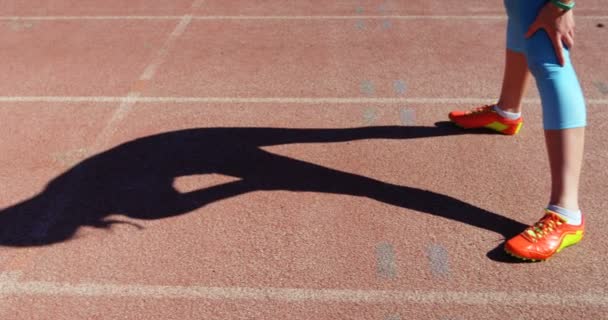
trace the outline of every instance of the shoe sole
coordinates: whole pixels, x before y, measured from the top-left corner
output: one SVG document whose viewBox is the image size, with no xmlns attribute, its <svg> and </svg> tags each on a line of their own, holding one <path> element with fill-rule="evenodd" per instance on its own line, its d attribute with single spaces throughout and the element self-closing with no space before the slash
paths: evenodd
<svg viewBox="0 0 608 320">
<path fill-rule="evenodd" d="M 483 128 L 498 132 L 504 135 L 516 135 L 520 130 L 523 124 L 524 123 L 519 123 L 512 132 L 505 132 L 506 129 L 510 129 L 507 127 L 502 127 L 505 126 L 505 125 L 498 122 L 494 122 L 485 126 L 481 127 L 473 128 L 466 128 L 463 126 L 454 121 L 455 120 L 450 119 L 450 123 L 451 122 L 456 126 L 463 129 L 476 129 Z"/>
<path fill-rule="evenodd" d="M 531 262 L 542 262 L 547 260 L 551 257 L 544 259 L 533 259 L 522 257 L 511 252 L 505 248 L 504 251 L 509 255 L 520 260 Z"/>
</svg>

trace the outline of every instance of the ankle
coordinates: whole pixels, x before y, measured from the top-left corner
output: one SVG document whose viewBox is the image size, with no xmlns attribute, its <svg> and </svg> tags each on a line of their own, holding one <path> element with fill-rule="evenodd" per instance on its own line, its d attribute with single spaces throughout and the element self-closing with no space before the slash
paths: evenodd
<svg viewBox="0 0 608 320">
<path fill-rule="evenodd" d="M 551 197 L 548 205 L 552 205 L 560 207 L 569 210 L 575 211 L 580 210 L 579 204 L 578 203 L 578 199 L 574 198 L 573 199 L 563 198 Z"/>
<path fill-rule="evenodd" d="M 514 120 L 520 118 L 521 116 L 521 112 L 514 112 L 506 111 L 503 109 L 502 109 L 500 105 L 496 104 L 495 106 L 494 104 L 493 110 L 496 112 L 502 117 L 506 119 Z"/>
<path fill-rule="evenodd" d="M 495 105 L 502 111 L 512 113 L 521 113 L 521 108 L 504 108 L 500 105 Z"/>
<path fill-rule="evenodd" d="M 565 219 L 568 224 L 575 225 L 580 225 L 582 221 L 582 214 L 576 205 L 576 209 L 566 208 L 558 205 L 552 204 L 547 205 L 547 209 L 555 213 L 564 219 Z"/>
<path fill-rule="evenodd" d="M 495 106 L 501 109 L 502 111 L 514 113 L 521 113 L 521 103 L 516 103 L 507 99 L 499 99 Z"/>
</svg>

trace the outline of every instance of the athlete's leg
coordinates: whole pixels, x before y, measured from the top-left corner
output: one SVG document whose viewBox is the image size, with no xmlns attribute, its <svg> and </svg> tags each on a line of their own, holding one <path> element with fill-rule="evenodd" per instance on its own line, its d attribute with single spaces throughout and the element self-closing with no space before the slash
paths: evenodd
<svg viewBox="0 0 608 320">
<path fill-rule="evenodd" d="M 508 112 L 519 113 L 521 112 L 521 103 L 529 82 L 530 76 L 525 54 L 507 48 L 506 53 L 505 66 L 501 92 L 499 101 L 497 103 L 500 109 Z"/>
<path fill-rule="evenodd" d="M 505 0 L 504 3 L 508 17 L 506 39 L 506 61 L 501 93 L 500 98 L 497 104 L 503 110 L 508 112 L 521 113 L 521 103 L 529 82 L 530 77 L 530 73 L 525 53 L 525 43 L 522 36 L 525 32 L 520 22 L 518 13 L 519 9 L 519 0 Z"/>
<path fill-rule="evenodd" d="M 564 50 L 565 64 L 562 68 L 558 63 L 554 48 L 548 36 L 544 30 L 539 30 L 535 35 L 526 41 L 526 55 L 529 67 L 535 78 L 542 102 L 546 145 L 551 168 L 552 188 L 550 199 L 550 204 L 573 210 L 578 210 L 578 188 L 583 156 L 584 136 L 584 128 L 586 124 L 586 109 L 583 94 L 574 69 L 571 62 L 568 48 Z M 527 16 L 523 18 L 527 24 L 536 17 L 528 11 Z"/>
<path fill-rule="evenodd" d="M 568 48 L 563 50 L 565 63 L 563 67 L 559 65 L 555 50 L 547 33 L 543 30 L 539 30 L 530 38 L 525 41 L 525 50 L 528 66 L 535 79 L 541 97 L 543 112 L 543 124 L 545 131 L 545 138 L 550 165 L 552 186 L 549 204 L 557 207 L 547 211 L 545 217 L 519 235 L 507 241 L 505 248 L 509 252 L 521 258 L 545 260 L 565 247 L 580 241 L 584 230 L 584 225 L 577 226 L 572 222 L 581 220 L 578 201 L 578 191 L 584 144 L 584 128 L 586 124 L 586 109 L 582 91 L 570 59 Z M 531 25 L 540 9 L 547 4 L 547 0 L 506 0 L 516 2 L 519 27 L 524 29 Z"/>
<path fill-rule="evenodd" d="M 451 121 L 464 128 L 478 128 L 483 127 L 495 130 L 504 134 L 513 135 L 517 133 L 521 127 L 522 123 L 521 110 L 521 103 L 530 79 L 530 74 L 525 56 L 523 53 L 507 48 L 506 55 L 502 87 L 499 100 L 495 106 L 486 106 L 469 111 L 452 111 L 449 115 Z"/>
<path fill-rule="evenodd" d="M 468 111 L 453 110 L 449 115 L 450 120 L 459 126 L 465 128 L 488 128 L 505 134 L 512 135 L 517 134 L 522 125 L 521 108 L 521 103 L 530 79 L 530 74 L 525 54 L 525 46 L 523 36 L 524 32 L 521 28 L 521 24 L 514 21 L 512 17 L 519 7 L 511 0 L 506 0 L 505 5 L 509 18 L 507 26 L 507 46 L 502 86 L 499 100 L 495 105 L 485 106 Z"/>
<path fill-rule="evenodd" d="M 579 210 L 578 196 L 579 190 L 579 182 L 583 157 L 585 127 L 580 127 L 560 130 L 545 130 L 545 137 L 551 171 L 551 193 L 549 203 L 555 205 L 571 210 L 575 211 Z"/>
</svg>

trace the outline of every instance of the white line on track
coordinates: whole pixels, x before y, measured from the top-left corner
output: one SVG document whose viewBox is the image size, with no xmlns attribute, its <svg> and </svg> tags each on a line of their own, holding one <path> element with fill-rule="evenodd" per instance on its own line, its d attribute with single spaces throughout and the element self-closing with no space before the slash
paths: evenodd
<svg viewBox="0 0 608 320">
<path fill-rule="evenodd" d="M 166 60 L 167 55 L 170 48 L 177 38 L 183 34 L 185 30 L 192 20 L 192 16 L 184 16 L 180 21 L 180 22 L 175 28 L 164 45 L 158 52 L 152 63 L 149 64 L 140 78 L 140 80 L 151 80 L 156 73 L 156 71 L 161 64 Z"/>
<path fill-rule="evenodd" d="M 84 153 L 92 153 L 97 152 L 109 144 L 111 138 L 117 130 L 120 123 L 131 111 L 141 95 L 140 90 L 133 90 L 123 97 L 113 97 L 111 102 L 120 103 L 114 111 L 105 125 L 95 139 L 90 147 L 86 149 Z M 72 189 L 79 185 L 79 180 L 81 178 L 77 175 L 70 178 L 66 183 L 63 192 L 60 193 L 66 197 L 52 203 L 51 210 L 46 210 L 44 218 L 37 221 L 32 230 L 32 234 L 38 237 L 44 238 L 48 232 L 59 219 L 59 215 L 63 213 L 70 200 L 69 195 L 73 194 Z M 186 15 L 181 17 L 179 22 L 162 46 L 156 53 L 150 64 L 146 66 L 138 81 L 148 81 L 152 79 L 156 73 L 158 68 L 166 60 L 168 52 L 177 38 L 182 34 L 190 23 L 192 19 L 192 15 Z M 196 0 L 195 3 L 199 3 L 201 0 Z"/>
<path fill-rule="evenodd" d="M 470 20 L 474 19 L 479 20 L 506 20 L 506 15 L 358 15 L 342 16 L 338 15 L 314 16 L 289 16 L 291 15 L 279 16 L 265 15 L 259 16 L 231 15 L 219 16 L 201 16 L 193 15 L 192 20 L 355 20 L 368 19 L 373 20 L 382 19 L 405 20 Z M 180 20 L 184 16 L 148 16 L 144 15 L 140 16 L 121 16 L 116 16 L 0 16 L 0 21 L 5 20 L 32 20 L 45 21 L 68 20 Z M 578 15 L 576 20 L 596 20 L 607 19 L 608 16 L 592 16 Z"/>
<path fill-rule="evenodd" d="M 406 103 L 409 104 L 415 103 L 422 104 L 448 104 L 489 103 L 494 102 L 495 98 L 404 98 L 378 97 L 374 98 L 366 97 L 321 97 L 317 98 L 303 97 L 190 97 L 149 97 L 134 95 L 126 97 L 116 96 L 0 96 L 0 103 L 14 103 L 37 102 L 60 103 L 83 103 L 87 102 L 98 103 L 114 103 L 119 102 L 140 103 L 173 103 L 177 104 L 198 103 L 220 104 L 239 103 L 249 103 L 254 104 L 267 103 L 290 104 L 392 104 Z M 608 104 L 608 99 L 586 99 L 587 105 L 604 105 Z M 524 99 L 523 103 L 540 104 L 540 99 L 530 98 L 532 99 Z"/>
<path fill-rule="evenodd" d="M 155 76 L 159 66 L 163 64 L 167 58 L 169 50 L 172 48 L 177 38 L 179 38 L 185 31 L 192 20 L 192 15 L 186 15 L 181 17 L 179 22 L 162 46 L 156 53 L 150 64 L 147 65 L 139 79 L 141 81 L 149 81 Z M 117 129 L 118 123 L 124 119 L 132 109 L 137 102 L 142 92 L 132 91 L 125 97 L 120 97 L 120 104 L 106 125 L 100 133 L 93 144 L 92 148 L 95 149 L 99 148 L 107 143 Z M 202 0 L 195 0 L 192 6 L 200 6 Z"/>
<path fill-rule="evenodd" d="M 21 295 L 41 295 L 46 296 L 132 298 L 173 299 L 241 300 L 301 302 L 374 303 L 458 304 L 467 305 L 542 305 L 547 306 L 608 307 L 608 295 L 591 293 L 571 294 L 541 293 L 534 292 L 472 291 L 403 290 L 370 290 L 336 289 L 274 288 L 183 286 L 88 283 L 80 283 L 76 284 L 39 281 L 19 281 L 20 272 L 0 273 L 0 296 Z"/>
</svg>

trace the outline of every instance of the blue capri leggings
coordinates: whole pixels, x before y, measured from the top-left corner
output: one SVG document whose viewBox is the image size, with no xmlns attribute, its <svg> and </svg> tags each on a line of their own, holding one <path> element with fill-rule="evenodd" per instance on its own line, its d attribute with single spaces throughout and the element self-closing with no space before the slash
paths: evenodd
<svg viewBox="0 0 608 320">
<path fill-rule="evenodd" d="M 543 121 L 544 129 L 551 130 L 562 129 L 586 126 L 586 110 L 584 97 L 574 69 L 571 63 L 568 49 L 564 46 L 564 57 L 565 63 L 563 67 L 559 65 L 555 51 L 550 39 L 543 29 L 538 30 L 531 38 L 525 40 L 524 36 L 529 27 L 533 23 L 541 8 L 546 4 L 548 0 L 504 0 L 508 15 L 507 40 L 507 48 L 525 55 L 527 60 L 528 66 L 535 79 L 541 98 L 543 110 Z"/>
</svg>

